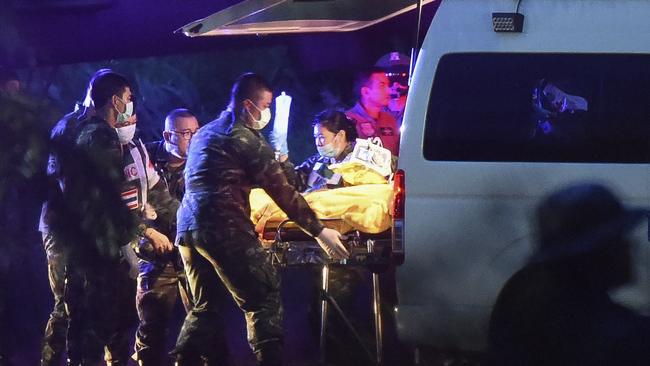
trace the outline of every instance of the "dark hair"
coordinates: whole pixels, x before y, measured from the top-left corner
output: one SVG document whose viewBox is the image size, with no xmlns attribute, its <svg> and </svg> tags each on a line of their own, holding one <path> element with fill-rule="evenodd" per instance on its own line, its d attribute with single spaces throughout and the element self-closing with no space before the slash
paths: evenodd
<svg viewBox="0 0 650 366">
<path fill-rule="evenodd" d="M 376 74 L 380 74 L 384 75 L 386 71 L 382 68 L 378 67 L 370 67 L 361 70 L 356 74 L 354 82 L 354 92 L 357 98 L 361 99 L 361 88 L 369 86 L 372 75 Z"/>
<path fill-rule="evenodd" d="M 173 110 L 168 113 L 165 119 L 165 130 L 167 127 L 168 121 L 174 121 L 179 118 L 188 118 L 192 117 L 196 118 L 196 115 L 189 110 L 185 108 L 178 108 Z"/>
<path fill-rule="evenodd" d="M 262 76 L 249 72 L 239 76 L 233 85 L 231 92 L 231 100 L 228 108 L 233 112 L 237 119 L 241 113 L 243 102 L 248 99 L 249 100 L 256 101 L 262 91 L 272 91 L 267 81 Z"/>
<path fill-rule="evenodd" d="M 121 95 L 125 88 L 131 86 L 127 79 L 123 76 L 109 69 L 101 69 L 94 74 L 90 82 L 90 92 L 91 98 L 96 109 L 99 109 L 106 105 L 113 95 Z"/>
<path fill-rule="evenodd" d="M 334 109 L 327 109 L 317 114 L 314 119 L 313 124 L 314 126 L 318 124 L 322 126 L 332 133 L 337 133 L 342 130 L 344 130 L 346 134 L 346 138 L 347 142 L 354 142 L 358 136 L 355 121 L 347 117 L 344 112 Z"/>
</svg>

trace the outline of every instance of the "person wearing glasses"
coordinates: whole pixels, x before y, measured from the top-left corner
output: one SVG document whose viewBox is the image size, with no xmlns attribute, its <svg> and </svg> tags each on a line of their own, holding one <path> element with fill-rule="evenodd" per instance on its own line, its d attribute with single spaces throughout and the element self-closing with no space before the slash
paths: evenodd
<svg viewBox="0 0 650 366">
<path fill-rule="evenodd" d="M 141 240 L 136 250 L 138 257 L 138 285 L 136 299 L 136 304 L 139 320 L 135 343 L 135 357 L 140 365 L 163 365 L 162 355 L 163 355 L 168 324 L 171 319 L 174 306 L 180 294 L 185 310 L 189 311 L 192 307 L 184 273 L 183 265 L 177 250 L 165 253 L 158 252 L 148 240 Z M 199 128 L 199 123 L 195 115 L 187 109 L 179 108 L 171 111 L 166 117 L 162 140 L 146 144 L 151 163 L 172 196 L 180 201 L 184 193 L 184 182 L 183 173 L 190 141 Z M 165 235 L 173 242 L 176 235 L 175 220 L 167 223 L 152 219 L 154 227 Z M 225 337 L 220 337 L 214 346 L 219 348 L 222 353 L 226 351 Z"/>
<path fill-rule="evenodd" d="M 199 124 L 195 115 L 187 109 L 180 108 L 172 110 L 166 117 L 165 122 L 165 129 L 163 132 L 163 140 L 149 143 L 146 146 L 155 169 L 164 181 L 171 194 L 178 199 L 182 199 L 184 188 L 183 171 L 187 157 L 187 153 L 192 136 L 199 130 Z"/>
</svg>

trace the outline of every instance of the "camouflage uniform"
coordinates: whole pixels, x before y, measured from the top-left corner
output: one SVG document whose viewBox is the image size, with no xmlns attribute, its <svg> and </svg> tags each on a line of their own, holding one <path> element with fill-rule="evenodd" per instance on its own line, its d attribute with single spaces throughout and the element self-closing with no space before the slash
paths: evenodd
<svg viewBox="0 0 650 366">
<path fill-rule="evenodd" d="M 243 121 L 235 120 L 232 113 L 224 112 L 218 119 L 201 128 L 192 140 L 185 173 L 186 192 L 178 213 L 178 232 L 177 241 L 183 259 L 195 306 L 186 318 L 174 352 L 184 359 L 211 352 L 208 347 L 216 332 L 213 323 L 219 314 L 213 289 L 218 282 L 223 282 L 245 315 L 249 343 L 257 358 L 259 365 L 281 365 L 282 346 L 281 309 L 279 278 L 262 249 L 250 218 L 249 194 L 252 187 L 262 187 L 292 219 L 296 220 L 303 229 L 316 237 L 324 228 L 303 198 L 288 182 L 280 165 L 274 158 L 273 150 L 260 133 L 245 126 Z M 214 269 L 207 273 L 204 268 Z"/>
<path fill-rule="evenodd" d="M 66 336 L 68 325 L 68 320 L 64 303 L 65 275 L 65 256 L 59 245 L 54 239 L 52 233 L 47 232 L 42 235 L 48 263 L 48 276 L 51 290 L 54 297 L 54 305 L 45 328 L 41 351 L 41 366 L 52 365 L 58 365 L 66 345 Z"/>
<path fill-rule="evenodd" d="M 52 130 L 50 136 L 50 153 L 47 167 L 48 183 L 47 202 L 43 203 L 39 226 L 39 230 L 42 234 L 44 248 L 46 252 L 48 267 L 48 276 L 51 290 L 54 297 L 54 306 L 47 323 L 42 341 L 41 356 L 41 365 L 59 365 L 61 357 L 66 347 L 66 337 L 68 325 L 68 319 L 64 305 L 65 271 L 67 263 L 63 246 L 54 239 L 54 235 L 49 231 L 49 218 L 52 214 L 49 200 L 55 207 L 61 195 L 62 175 L 61 166 L 65 165 L 65 159 L 72 157 L 71 150 L 74 143 L 73 136 L 80 112 L 73 112 L 59 121 Z"/>
<path fill-rule="evenodd" d="M 122 315 L 116 304 L 119 299 L 119 286 L 122 285 L 120 243 L 128 242 L 132 238 L 136 222 L 122 202 L 119 189 L 124 179 L 121 167 L 121 147 L 115 131 L 104 120 L 94 117 L 77 123 L 67 147 L 58 146 L 66 152 L 57 156 L 60 173 L 61 194 L 48 202 L 47 219 L 50 231 L 56 243 L 61 244 L 66 260 L 64 299 L 69 321 L 68 330 L 68 357 L 74 365 L 97 361 L 101 356 L 105 345 L 110 344 L 116 320 Z"/>
<path fill-rule="evenodd" d="M 165 256 L 152 255 L 149 249 L 149 255 L 139 252 L 139 268 L 136 306 L 140 323 L 136 334 L 135 349 L 139 361 L 145 365 L 158 365 L 162 364 L 161 356 L 164 345 L 167 324 L 170 318 L 179 293 L 185 309 L 189 312 L 192 306 L 188 296 L 187 283 L 180 257 L 177 250 Z M 152 164 L 170 193 L 178 200 L 182 199 L 184 192 L 184 180 L 182 175 L 185 164 L 172 168 L 168 163 L 168 153 L 164 147 L 164 141 L 158 141 L 146 145 Z M 168 236 L 173 241 L 176 235 L 176 223 L 175 218 L 166 224 L 157 219 L 154 223 L 157 230 Z M 225 358 L 227 354 L 227 349 L 223 332 L 224 327 L 221 326 L 217 343 L 213 345 L 217 354 Z M 221 293 L 225 294 L 223 286 L 219 284 Z"/>
<path fill-rule="evenodd" d="M 122 198 L 127 207 L 137 216 L 147 219 L 147 225 L 151 224 L 164 234 L 168 234 L 170 229 L 174 228 L 175 214 L 179 205 L 178 201 L 169 194 L 166 183 L 158 174 L 142 142 L 138 139 L 134 139 L 130 142 L 122 146 L 124 150 L 122 159 L 126 181 L 122 184 Z M 160 286 L 167 289 L 172 288 L 175 296 L 177 283 L 174 276 L 176 272 L 173 267 L 166 266 L 171 258 L 162 258 L 157 265 L 138 259 L 138 273 L 148 270 L 152 271 L 153 278 L 138 275 L 138 288 L 148 289 L 150 285 L 158 282 Z M 136 341 L 146 338 L 144 350 L 148 342 L 156 346 L 156 342 L 164 340 L 165 328 L 156 323 L 156 315 L 154 319 L 140 317 L 152 321 L 140 322 L 139 331 L 145 328 L 144 337 L 140 336 Z M 119 330 L 119 334 L 124 336 L 115 350 L 108 348 L 107 360 L 111 358 L 126 362 L 128 353 L 128 343 L 130 339 L 128 332 L 132 324 L 124 323 L 125 328 Z M 139 316 L 142 308 L 137 306 L 139 304 L 149 309 L 150 314 L 160 310 L 156 295 L 140 298 L 141 292 L 137 293 L 124 291 L 125 296 L 128 292 L 130 302 L 135 297 Z M 162 346 L 161 341 L 158 349 L 154 348 L 151 352 L 144 351 L 144 356 L 140 359 L 148 364 L 160 364 L 159 356 Z M 164 275 L 157 277 L 156 272 L 165 272 L 166 268 L 170 268 L 172 275 L 171 279 Z M 141 238 L 138 243 L 149 244 L 148 240 Z M 152 336 L 151 331 L 159 331 Z M 146 210 L 154 209 L 151 213 Z"/>
<path fill-rule="evenodd" d="M 138 165 L 148 166 L 147 156 L 138 140 L 122 146 L 113 128 L 105 121 L 96 116 L 79 123 L 74 146 L 74 158 L 64 175 L 63 204 L 65 215 L 56 215 L 51 225 L 55 238 L 65 245 L 68 262 L 64 297 L 69 316 L 68 339 L 68 354 L 74 364 L 94 362 L 106 347 L 105 359 L 110 365 L 126 364 L 129 353 L 129 330 L 135 321 L 135 309 L 133 305 L 135 294 L 135 283 L 129 276 L 129 267 L 122 252 L 124 246 L 135 240 L 136 226 L 142 231 L 146 226 L 142 216 L 145 202 L 149 202 L 156 209 L 158 216 L 170 220 L 178 204 L 169 194 L 153 169 L 145 177 L 136 169 Z"/>
</svg>

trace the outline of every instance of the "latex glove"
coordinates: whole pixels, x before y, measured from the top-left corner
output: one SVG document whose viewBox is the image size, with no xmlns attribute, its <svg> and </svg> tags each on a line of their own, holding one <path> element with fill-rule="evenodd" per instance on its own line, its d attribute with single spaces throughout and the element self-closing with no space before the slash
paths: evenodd
<svg viewBox="0 0 650 366">
<path fill-rule="evenodd" d="M 287 133 L 279 133 L 274 130 L 270 135 L 270 140 L 271 144 L 276 152 L 281 155 L 285 155 L 289 153 L 288 145 L 287 140 Z"/>
<path fill-rule="evenodd" d="M 341 241 L 342 235 L 337 231 L 332 229 L 324 228 L 321 232 L 316 239 L 318 243 L 328 256 L 335 260 L 346 259 L 349 257 L 349 253 Z"/>
<path fill-rule="evenodd" d="M 271 136 L 272 145 L 276 151 L 283 155 L 285 155 L 289 153 L 287 141 L 289 116 L 292 97 L 288 95 L 283 91 L 280 96 L 275 98 L 275 118 L 273 124 L 273 129 Z"/>
<path fill-rule="evenodd" d="M 147 228 L 144 234 L 147 239 L 149 239 L 156 252 L 160 254 L 164 254 L 173 251 L 174 247 L 167 237 L 163 234 L 152 228 Z"/>
</svg>

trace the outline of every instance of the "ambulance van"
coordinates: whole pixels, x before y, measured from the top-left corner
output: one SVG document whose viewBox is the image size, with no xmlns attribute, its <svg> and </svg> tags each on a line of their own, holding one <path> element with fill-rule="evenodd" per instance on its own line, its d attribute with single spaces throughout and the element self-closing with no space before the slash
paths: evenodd
<svg viewBox="0 0 650 366">
<path fill-rule="evenodd" d="M 543 196 L 560 187 L 576 182 L 600 182 L 610 187 L 629 205 L 650 207 L 650 0 L 442 0 L 423 42 L 415 68 L 405 114 L 398 166 L 393 234 L 395 255 L 403 255 L 404 262 L 397 270 L 399 304 L 395 309 L 399 335 L 403 341 L 420 347 L 481 352 L 486 349 L 489 318 L 493 304 L 505 281 L 525 264 L 535 245 L 534 208 Z M 618 301 L 640 312 L 650 313 L 650 284 L 647 222 L 635 231 L 636 282 L 614 294 Z"/>
</svg>

